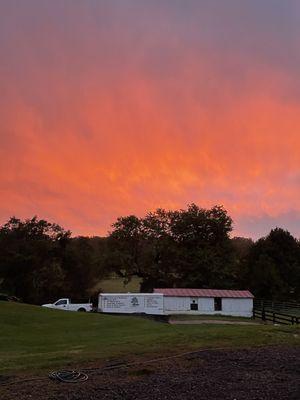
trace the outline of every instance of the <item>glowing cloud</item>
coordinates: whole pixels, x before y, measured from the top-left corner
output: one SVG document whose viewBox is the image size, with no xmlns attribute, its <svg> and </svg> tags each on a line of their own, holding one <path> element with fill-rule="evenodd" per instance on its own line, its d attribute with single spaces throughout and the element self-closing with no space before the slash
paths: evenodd
<svg viewBox="0 0 300 400">
<path fill-rule="evenodd" d="M 218 1 L 109 1 L 61 2 L 29 0 L 23 3 L 15 1 L 2 2 L 0 6 L 0 146 L 0 219 L 2 223 L 11 216 L 29 217 L 35 214 L 59 223 L 78 234 L 98 235 L 106 233 L 112 223 L 118 216 L 130 213 L 142 214 L 157 207 L 183 207 L 191 201 L 204 206 L 223 204 L 235 220 L 235 234 L 258 236 L 266 233 L 273 226 L 279 224 L 299 236 L 300 202 L 300 99 L 299 68 L 300 6 L 298 1 L 259 0 L 248 2 L 230 0 L 223 4 Z"/>
</svg>

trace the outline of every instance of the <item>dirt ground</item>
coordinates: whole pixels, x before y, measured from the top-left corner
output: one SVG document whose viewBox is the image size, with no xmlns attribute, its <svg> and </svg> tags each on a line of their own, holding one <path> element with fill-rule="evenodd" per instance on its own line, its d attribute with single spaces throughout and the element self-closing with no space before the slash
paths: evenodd
<svg viewBox="0 0 300 400">
<path fill-rule="evenodd" d="M 216 350 L 204 351 L 158 362 L 146 363 L 129 367 L 109 370 L 100 369 L 88 371 L 89 378 L 87 382 L 72 384 L 54 382 L 45 377 L 29 382 L 15 383 L 20 377 L 0 377 L 0 400 L 98 400 L 102 399 L 113 400 L 123 399 L 128 400 L 154 399 L 159 400 L 180 399 L 219 400 L 279 400 L 283 399 L 290 400 L 300 400 L 300 347 L 268 347 L 264 348 L 237 350 Z"/>
<path fill-rule="evenodd" d="M 211 320 L 213 319 L 208 320 L 202 319 L 204 320 L 174 320 L 170 319 L 168 322 L 173 325 L 189 325 L 208 324 L 227 325 L 258 325 L 258 323 L 254 322 L 235 321 L 217 320 Z"/>
</svg>

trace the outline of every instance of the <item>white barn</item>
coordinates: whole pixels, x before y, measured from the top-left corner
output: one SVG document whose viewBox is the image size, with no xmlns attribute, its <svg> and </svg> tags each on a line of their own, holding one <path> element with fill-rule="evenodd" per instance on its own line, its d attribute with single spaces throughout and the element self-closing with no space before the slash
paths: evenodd
<svg viewBox="0 0 300 400">
<path fill-rule="evenodd" d="M 165 288 L 158 288 L 153 290 L 155 294 L 163 294 L 164 298 L 164 314 L 215 314 L 233 316 L 251 317 L 253 310 L 253 300 L 254 296 L 248 291 L 244 290 L 228 290 L 206 289 Z"/>
<path fill-rule="evenodd" d="M 201 289 L 167 288 L 154 289 L 154 293 L 99 293 L 98 311 L 102 312 L 111 313 L 143 313 L 155 315 L 188 314 L 217 314 L 235 316 L 251 317 L 253 309 L 253 296 L 249 291 L 231 290 Z"/>
</svg>

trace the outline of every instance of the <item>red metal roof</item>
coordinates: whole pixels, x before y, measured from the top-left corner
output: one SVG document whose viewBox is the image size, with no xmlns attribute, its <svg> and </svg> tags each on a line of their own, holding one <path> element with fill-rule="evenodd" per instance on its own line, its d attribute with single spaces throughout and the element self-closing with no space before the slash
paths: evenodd
<svg viewBox="0 0 300 400">
<path fill-rule="evenodd" d="M 187 297 L 210 297 L 233 298 L 254 298 L 250 291 L 244 290 L 230 290 L 208 289 L 200 289 L 178 288 L 156 288 L 153 293 L 160 293 L 166 296 Z"/>
</svg>

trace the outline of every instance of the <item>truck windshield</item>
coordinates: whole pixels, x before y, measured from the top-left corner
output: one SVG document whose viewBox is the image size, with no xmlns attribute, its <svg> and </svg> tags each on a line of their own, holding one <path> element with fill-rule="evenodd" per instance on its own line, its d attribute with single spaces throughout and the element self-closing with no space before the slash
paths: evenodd
<svg viewBox="0 0 300 400">
<path fill-rule="evenodd" d="M 67 300 L 58 300 L 55 304 L 56 306 L 61 305 L 66 305 L 67 304 Z"/>
</svg>

